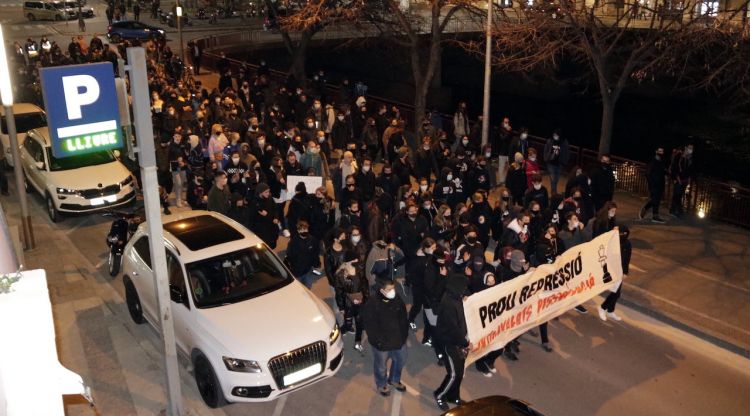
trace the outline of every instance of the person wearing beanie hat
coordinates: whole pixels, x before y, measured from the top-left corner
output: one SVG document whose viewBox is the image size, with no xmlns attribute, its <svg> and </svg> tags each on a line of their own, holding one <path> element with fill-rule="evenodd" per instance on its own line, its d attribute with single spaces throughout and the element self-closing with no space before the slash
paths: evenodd
<svg viewBox="0 0 750 416">
<path fill-rule="evenodd" d="M 271 198 L 271 192 L 269 187 L 266 183 L 262 182 L 256 186 L 254 197 L 250 205 L 248 214 L 249 218 L 248 224 L 250 229 L 267 244 L 273 250 L 276 246 L 278 235 L 278 227 L 277 210 L 273 200 Z"/>
<path fill-rule="evenodd" d="M 288 206 L 286 217 L 287 226 L 293 237 L 297 231 L 297 222 L 302 219 L 310 221 L 313 208 L 311 198 L 307 191 L 306 186 L 304 182 L 298 182 L 294 189 L 295 193 Z"/>
<path fill-rule="evenodd" d="M 292 236 L 286 251 L 286 255 L 285 262 L 289 267 L 293 274 L 310 290 L 313 283 L 317 276 L 313 269 L 320 267 L 320 243 L 309 231 L 309 225 L 306 220 L 302 219 L 295 223 L 295 232 Z"/>
<path fill-rule="evenodd" d="M 503 354 L 504 348 L 500 348 L 489 352 L 484 356 L 478 359 L 475 363 L 475 368 L 479 371 L 486 377 L 490 378 L 493 374 L 497 372 L 494 365 L 495 360 Z M 495 273 L 489 270 L 485 270 L 481 275 L 481 284 L 472 291 L 476 293 L 494 286 L 497 282 Z"/>
<path fill-rule="evenodd" d="M 444 359 L 446 375 L 439 387 L 433 394 L 440 409 L 444 411 L 449 410 L 448 403 L 461 404 L 460 389 L 464 371 L 464 365 L 467 352 L 466 349 L 472 347 L 467 339 L 467 330 L 463 307 L 463 298 L 466 294 L 468 284 L 467 273 L 471 274 L 471 267 L 466 267 L 463 273 L 454 273 L 448 276 L 446 283 L 446 289 L 439 306 L 435 337 L 440 341 Z"/>
<path fill-rule="evenodd" d="M 334 276 L 336 293 L 343 298 L 344 314 L 344 324 L 341 330 L 344 334 L 355 332 L 355 342 L 354 349 L 361 353 L 364 351 L 361 343 L 363 327 L 360 311 L 361 308 L 366 301 L 369 294 L 369 285 L 364 275 L 355 264 L 359 261 L 359 257 L 356 251 L 352 250 L 346 250 L 344 254 L 344 261 L 339 267 Z"/>
</svg>

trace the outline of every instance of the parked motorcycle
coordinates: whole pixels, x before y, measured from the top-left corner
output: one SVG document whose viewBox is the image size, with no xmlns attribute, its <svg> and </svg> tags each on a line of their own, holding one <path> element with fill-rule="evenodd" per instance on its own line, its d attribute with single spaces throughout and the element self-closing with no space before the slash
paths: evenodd
<svg viewBox="0 0 750 416">
<path fill-rule="evenodd" d="M 108 258 L 108 271 L 111 276 L 116 276 L 120 269 L 122 256 L 127 243 L 137 229 L 138 225 L 145 220 L 145 213 L 141 209 L 131 213 L 112 211 L 107 212 L 103 215 L 114 218 L 106 239 L 107 244 L 110 250 Z"/>
</svg>

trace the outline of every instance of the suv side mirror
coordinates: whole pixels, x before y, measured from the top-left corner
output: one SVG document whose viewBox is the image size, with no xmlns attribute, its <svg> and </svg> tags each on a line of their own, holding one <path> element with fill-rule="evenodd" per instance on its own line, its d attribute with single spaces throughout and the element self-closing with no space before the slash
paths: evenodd
<svg viewBox="0 0 750 416">
<path fill-rule="evenodd" d="M 170 297 L 173 302 L 181 304 L 186 304 L 186 297 L 185 297 L 183 292 L 179 286 L 173 285 L 170 284 Z"/>
<path fill-rule="evenodd" d="M 36 161 L 35 164 L 38 170 L 43 170 L 45 169 L 45 165 L 43 161 Z"/>
</svg>

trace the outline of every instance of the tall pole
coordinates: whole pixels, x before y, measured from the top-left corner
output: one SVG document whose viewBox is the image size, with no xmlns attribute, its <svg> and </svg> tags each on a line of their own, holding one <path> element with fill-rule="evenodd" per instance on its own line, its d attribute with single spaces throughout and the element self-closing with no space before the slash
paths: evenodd
<svg viewBox="0 0 750 416">
<path fill-rule="evenodd" d="M 0 94 L 2 97 L 2 103 L 4 107 L 11 151 L 14 164 L 14 173 L 16 184 L 16 189 L 21 209 L 21 217 L 22 227 L 25 249 L 31 249 L 35 247 L 31 218 L 29 213 L 19 152 L 19 148 L 13 108 L 13 92 L 10 79 L 10 74 L 5 47 L 5 43 L 1 24 L 0 27 Z"/>
<path fill-rule="evenodd" d="M 179 38 L 180 48 L 180 58 L 184 67 L 186 63 L 185 59 L 183 38 L 182 31 L 182 25 L 181 21 L 183 10 L 179 0 L 177 0 L 175 11 L 176 17 L 178 34 Z"/>
<path fill-rule="evenodd" d="M 489 138 L 490 108 L 491 71 L 492 53 L 492 39 L 493 1 L 489 0 L 487 2 L 486 42 L 484 78 L 483 105 L 482 133 L 481 138 L 482 147 L 487 145 Z"/>
<path fill-rule="evenodd" d="M 147 74 L 145 49 L 141 47 L 129 47 L 127 51 L 127 60 L 129 64 L 129 76 L 133 101 L 134 124 L 139 151 L 139 156 L 147 226 L 148 230 L 150 251 L 154 273 L 154 283 L 156 288 L 165 364 L 168 401 L 168 416 L 182 416 L 182 402 L 173 318 L 170 298 L 161 210 L 158 187 L 156 161 Z"/>
</svg>

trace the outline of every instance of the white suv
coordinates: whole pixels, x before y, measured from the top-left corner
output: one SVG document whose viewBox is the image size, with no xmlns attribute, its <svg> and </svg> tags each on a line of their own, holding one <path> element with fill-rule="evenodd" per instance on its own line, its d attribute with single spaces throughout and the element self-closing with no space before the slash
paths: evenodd
<svg viewBox="0 0 750 416">
<path fill-rule="evenodd" d="M 27 193 L 35 190 L 44 197 L 48 214 L 53 222 L 60 221 L 62 212 L 78 213 L 96 211 L 126 204 L 134 200 L 136 196 L 135 182 L 129 170 L 109 151 L 101 151 L 59 159 L 52 156 L 48 127 L 28 131 L 19 152 Z"/>
<path fill-rule="evenodd" d="M 241 225 L 218 213 L 205 211 L 189 211 L 162 217 L 177 349 L 193 363 L 195 379 L 202 398 L 209 407 L 217 407 L 229 402 L 249 402 L 266 401 L 334 375 L 341 364 L 343 353 L 340 332 L 333 313 L 327 305 L 295 279 L 275 254 L 256 236 Z M 143 222 L 126 247 L 123 256 L 123 279 L 127 305 L 132 319 L 139 324 L 146 320 L 159 329 L 158 305 L 150 255 L 147 228 Z"/>
</svg>

